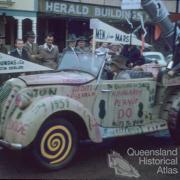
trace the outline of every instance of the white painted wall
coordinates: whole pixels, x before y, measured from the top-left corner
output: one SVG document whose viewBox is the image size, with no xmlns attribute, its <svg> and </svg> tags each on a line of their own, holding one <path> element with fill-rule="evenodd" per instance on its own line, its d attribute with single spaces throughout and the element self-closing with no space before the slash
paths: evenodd
<svg viewBox="0 0 180 180">
<path fill-rule="evenodd" d="M 120 7 L 121 1 L 122 0 L 67 0 L 65 1 L 76 2 L 85 3 L 92 4 L 103 5 L 118 6 Z"/>
<path fill-rule="evenodd" d="M 169 12 L 176 12 L 176 0 L 165 0 L 163 1 L 167 8 Z M 179 14 L 180 12 L 180 1 L 179 3 Z"/>
<path fill-rule="evenodd" d="M 8 5 L 8 9 L 21 10 L 30 11 L 34 11 L 36 7 L 35 8 L 35 3 L 36 5 L 38 0 L 12 0 L 16 2 L 15 3 L 9 6 Z M 108 5 L 113 6 L 120 7 L 121 5 L 122 0 L 64 0 L 66 1 L 73 2 L 86 3 L 91 4 L 104 5 Z M 175 12 L 176 10 L 176 0 L 162 0 L 166 6 L 169 12 Z M 180 11 L 180 6 L 179 8 L 179 13 Z M 4 0 L 0 0 L 1 1 L 6 1 Z"/>
<path fill-rule="evenodd" d="M 121 5 L 122 0 L 67 0 L 65 1 L 76 2 L 86 3 L 93 4 L 104 5 L 108 5 L 120 7 Z M 176 10 L 176 0 L 161 0 L 166 6 L 169 12 L 175 12 Z M 179 13 L 180 11 L 180 4 L 179 6 Z"/>
<path fill-rule="evenodd" d="M 11 0 L 16 3 L 14 3 L 7 5 L 6 6 L 7 9 L 18 10 L 30 11 L 34 11 L 35 9 L 35 1 L 38 1 L 36 0 Z M 2 4 L 1 6 L 3 7 L 4 5 Z M 1 4 L 1 0 L 0 0 L 0 4 Z"/>
</svg>

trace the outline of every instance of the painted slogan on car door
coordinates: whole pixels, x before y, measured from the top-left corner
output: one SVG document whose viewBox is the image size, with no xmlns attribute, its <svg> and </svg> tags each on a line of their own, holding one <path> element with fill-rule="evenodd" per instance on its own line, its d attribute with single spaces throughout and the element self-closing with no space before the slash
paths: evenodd
<svg viewBox="0 0 180 180">
<path fill-rule="evenodd" d="M 103 127 L 122 127 L 136 126 L 141 125 L 147 123 L 153 119 L 152 117 L 151 106 L 153 106 L 155 98 L 155 82 L 151 81 L 147 82 L 142 79 L 135 82 L 131 81 L 133 80 L 128 80 L 124 81 L 114 80 L 110 82 L 105 80 L 104 83 L 100 85 L 100 93 L 98 94 L 94 108 L 97 112 L 95 116 Z"/>
</svg>

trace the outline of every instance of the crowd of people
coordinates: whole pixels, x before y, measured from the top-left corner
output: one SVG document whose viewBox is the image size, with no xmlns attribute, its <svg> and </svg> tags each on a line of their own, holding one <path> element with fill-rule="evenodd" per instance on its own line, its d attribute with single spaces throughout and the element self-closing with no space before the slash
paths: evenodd
<svg viewBox="0 0 180 180">
<path fill-rule="evenodd" d="M 121 54 L 119 55 L 113 56 L 111 61 L 110 64 L 110 72 L 106 74 L 108 75 L 107 79 L 131 79 L 144 78 L 153 77 L 153 74 L 151 72 L 145 71 L 144 71 L 142 67 L 145 64 L 140 63 L 134 61 L 130 62 L 130 65 L 129 62 L 129 58 Z M 137 66 L 136 62 L 137 63 L 139 64 Z M 134 64 L 131 63 L 133 62 Z"/>
<path fill-rule="evenodd" d="M 44 45 L 38 45 L 35 41 L 36 36 L 32 30 L 26 34 L 26 39 L 25 43 L 22 39 L 16 39 L 15 43 L 15 47 L 9 53 L 5 46 L 5 37 L 0 34 L 0 52 L 7 54 L 7 53 L 15 57 L 30 61 L 34 63 L 40 64 L 48 67 L 52 69 L 57 69 L 59 61 L 60 53 L 58 47 L 54 43 L 54 36 L 50 33 L 46 35 Z M 95 52 L 97 55 L 104 54 L 113 61 L 113 59 L 122 59 L 122 57 L 126 58 L 126 62 L 125 64 L 126 68 L 131 68 L 138 67 L 145 64 L 145 60 L 141 53 L 140 49 L 134 45 L 127 45 L 121 46 L 123 45 L 112 43 L 102 42 L 96 44 L 95 48 Z M 84 36 L 77 37 L 73 34 L 68 36 L 66 42 L 66 46 L 63 50 L 62 53 L 69 51 L 73 51 L 77 53 L 91 53 L 93 50 L 93 38 L 91 35 L 88 39 Z M 118 65 L 115 62 L 114 65 Z"/>
<path fill-rule="evenodd" d="M 15 43 L 15 47 L 9 53 L 12 56 L 33 62 L 48 67 L 52 69 L 57 69 L 60 59 L 60 53 L 58 48 L 54 43 L 54 38 L 53 34 L 47 34 L 45 38 L 45 41 L 43 45 L 38 45 L 35 41 L 36 36 L 35 36 L 34 32 L 30 31 L 32 32 L 27 32 L 26 36 L 26 40 L 25 42 L 21 39 L 16 39 Z M 127 45 L 123 46 L 118 44 L 113 43 L 101 42 L 102 43 L 97 43 L 95 47 L 95 53 L 98 55 L 105 54 L 108 59 L 113 61 L 112 65 L 112 69 L 113 69 L 113 65 L 117 65 L 113 59 L 118 60 L 120 56 L 124 56 L 127 60 L 125 65 L 127 68 L 131 68 L 137 65 L 142 65 L 144 62 L 139 49 L 136 46 L 132 45 Z M 73 51 L 76 53 L 92 53 L 93 49 L 93 35 L 88 38 L 84 36 L 77 37 L 73 34 L 72 34 L 70 35 L 69 35 L 66 41 L 66 47 L 63 49 L 62 54 L 68 51 Z M 4 45 L 4 41 L 0 41 L 0 51 L 4 53 L 7 53 L 7 51 Z M 122 59 L 121 62 L 123 62 Z"/>
<path fill-rule="evenodd" d="M 26 37 L 25 36 L 26 40 L 24 43 L 23 39 L 16 39 L 15 41 L 14 48 L 8 52 L 7 48 L 5 46 L 5 37 L 1 35 L 0 36 L 0 52 L 19 58 L 43 65 L 53 69 L 56 69 L 58 64 L 59 58 L 60 53 L 58 48 L 59 47 L 54 44 L 54 38 L 53 34 L 50 33 L 46 35 L 44 44 L 42 45 L 38 45 L 35 41 L 36 36 L 35 36 L 34 32 L 30 31 L 32 32 L 27 32 Z M 66 41 L 67 46 L 63 49 L 63 53 L 66 51 L 74 51 L 83 53 L 87 53 L 92 51 L 92 47 L 90 38 L 89 40 L 89 46 L 88 43 L 88 39 L 86 39 L 83 35 L 78 38 L 73 34 L 67 38 L 67 43 Z"/>
<path fill-rule="evenodd" d="M 53 34 L 47 34 L 45 38 L 45 43 L 42 45 L 38 45 L 35 41 L 36 36 L 35 36 L 34 32 L 30 31 L 32 32 L 27 32 L 26 37 L 25 36 L 26 40 L 24 43 L 23 39 L 16 39 L 15 42 L 15 46 L 9 53 L 12 56 L 26 60 L 46 66 L 53 69 L 56 69 L 58 64 L 59 58 L 60 53 L 58 48 L 54 43 L 54 38 Z M 84 36 L 77 37 L 73 34 L 69 35 L 66 41 L 66 46 L 63 50 L 63 54 L 67 51 L 74 51 L 78 53 L 88 53 L 92 52 L 92 37 L 91 35 L 88 39 Z M 123 54 L 124 56 L 128 55 L 129 56 L 131 54 L 133 62 L 127 62 L 132 65 L 137 57 L 137 55 L 134 56 L 129 49 L 122 48 L 122 46 L 117 44 L 111 44 L 103 42 L 96 45 L 95 53 L 100 54 L 107 54 L 111 56 Z M 8 52 L 7 49 L 4 44 L 5 37 L 4 37 L 0 35 L 0 52 L 7 54 Z M 135 50 L 138 51 L 138 49 Z"/>
</svg>

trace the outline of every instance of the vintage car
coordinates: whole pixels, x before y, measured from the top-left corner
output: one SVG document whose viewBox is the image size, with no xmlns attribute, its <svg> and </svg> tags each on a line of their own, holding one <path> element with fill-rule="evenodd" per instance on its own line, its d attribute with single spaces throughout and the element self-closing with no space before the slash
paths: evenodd
<svg viewBox="0 0 180 180">
<path fill-rule="evenodd" d="M 152 62 L 157 63 L 163 67 L 166 67 L 168 62 L 167 62 L 165 57 L 164 56 L 161 52 L 154 51 L 151 51 L 147 52 L 143 52 L 143 55 L 145 59 L 146 64 L 147 63 Z"/>
<path fill-rule="evenodd" d="M 77 150 L 79 141 L 89 139 L 97 144 L 107 138 L 121 136 L 125 136 L 148 133 L 163 130 L 169 128 L 173 138 L 176 142 L 180 143 L 180 94 L 179 90 L 180 84 L 180 77 L 176 76 L 172 78 L 168 77 L 165 72 L 158 80 L 153 77 L 132 79 L 114 79 L 105 78 L 104 74 L 107 69 L 104 55 L 99 56 L 91 54 L 77 54 L 73 52 L 66 52 L 63 56 L 59 65 L 59 70 L 54 72 L 49 72 L 38 74 L 22 76 L 8 80 L 1 89 L 0 94 L 0 145 L 13 149 L 30 149 L 33 156 L 38 163 L 45 168 L 53 170 L 62 168 L 70 162 L 74 156 Z"/>
</svg>

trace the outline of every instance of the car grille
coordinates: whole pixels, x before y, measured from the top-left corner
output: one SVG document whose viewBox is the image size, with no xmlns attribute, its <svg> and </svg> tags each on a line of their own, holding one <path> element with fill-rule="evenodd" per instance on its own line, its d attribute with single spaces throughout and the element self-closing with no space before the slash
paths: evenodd
<svg viewBox="0 0 180 180">
<path fill-rule="evenodd" d="M 9 83 L 6 83 L 2 88 L 1 86 L 0 93 L 0 105 L 6 100 L 11 91 L 12 87 Z"/>
<path fill-rule="evenodd" d="M 0 118 L 1 116 L 1 112 L 3 105 L 4 101 L 5 102 L 9 95 L 12 89 L 12 85 L 9 83 L 5 83 L 4 86 L 0 87 Z"/>
</svg>

